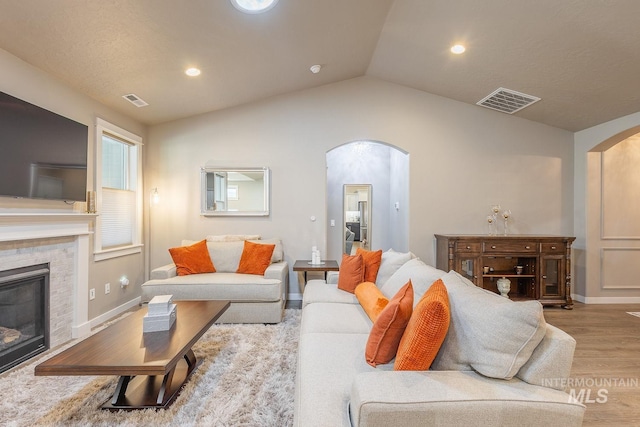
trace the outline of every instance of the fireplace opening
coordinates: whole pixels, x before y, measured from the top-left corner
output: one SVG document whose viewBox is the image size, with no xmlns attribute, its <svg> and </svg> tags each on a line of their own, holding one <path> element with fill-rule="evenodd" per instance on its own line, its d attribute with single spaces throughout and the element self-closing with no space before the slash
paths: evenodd
<svg viewBox="0 0 640 427">
<path fill-rule="evenodd" d="M 9 369 L 49 348 L 49 264 L 39 264 L 31 266 L 2 271 L 0 271 L 0 373 Z"/>
</svg>

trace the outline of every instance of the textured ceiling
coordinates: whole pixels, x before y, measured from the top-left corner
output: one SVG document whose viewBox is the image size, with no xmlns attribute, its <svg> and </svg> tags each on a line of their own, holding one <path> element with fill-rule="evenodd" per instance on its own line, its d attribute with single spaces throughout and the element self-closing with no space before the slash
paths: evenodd
<svg viewBox="0 0 640 427">
<path fill-rule="evenodd" d="M 280 0 L 277 6 L 263 15 L 242 15 L 225 0 L 120 0 L 102 1 L 52 0 L 0 0 L 0 47 L 97 100 L 147 124 L 154 124 L 263 99 L 268 97 L 364 75 L 368 75 L 474 105 L 500 86 L 543 98 L 539 102 L 514 115 L 574 131 L 640 111 L 640 0 Z M 121 97 L 133 92 L 151 105 L 138 109 Z M 448 47 L 459 40 L 468 46 L 463 56 L 449 54 Z M 202 68 L 201 77 L 187 78 L 183 70 L 189 66 Z M 320 74 L 312 74 L 308 68 L 315 63 L 324 65 Z"/>
</svg>

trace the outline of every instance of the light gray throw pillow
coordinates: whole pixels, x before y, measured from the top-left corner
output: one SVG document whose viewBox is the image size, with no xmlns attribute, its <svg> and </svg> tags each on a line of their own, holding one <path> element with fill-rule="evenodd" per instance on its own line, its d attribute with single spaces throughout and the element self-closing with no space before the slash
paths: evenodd
<svg viewBox="0 0 640 427">
<path fill-rule="evenodd" d="M 546 325 L 541 304 L 537 300 L 515 302 L 489 291 L 479 288 L 452 270 L 441 278 L 448 291 L 451 311 L 451 320 L 448 332 L 437 356 L 432 365 L 433 370 L 475 370 L 485 376 L 494 378 L 511 379 L 530 358 L 534 350 L 544 337 L 546 330 Z"/>
<path fill-rule="evenodd" d="M 392 251 L 394 249 L 390 249 L 382 254 L 380 267 L 375 281 L 378 288 L 382 287 L 398 269 L 412 258 L 412 257 L 410 252 L 404 253 Z"/>
<path fill-rule="evenodd" d="M 413 307 L 415 307 L 427 290 L 429 289 L 433 282 L 445 274 L 445 272 L 428 265 L 418 258 L 413 258 L 401 266 L 391 277 L 386 283 L 379 288 L 382 293 L 389 299 L 393 298 L 402 287 L 411 279 L 414 294 Z"/>
</svg>

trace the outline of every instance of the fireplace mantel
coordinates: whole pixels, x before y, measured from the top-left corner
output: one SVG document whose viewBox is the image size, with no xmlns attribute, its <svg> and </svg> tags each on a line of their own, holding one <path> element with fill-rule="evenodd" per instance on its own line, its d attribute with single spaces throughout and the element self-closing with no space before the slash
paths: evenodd
<svg viewBox="0 0 640 427">
<path fill-rule="evenodd" d="M 8 242 L 66 237 L 72 237 L 74 242 L 75 271 L 73 275 L 73 322 L 71 326 L 73 338 L 83 337 L 89 335 L 91 327 L 88 318 L 88 277 L 90 248 L 89 237 L 96 214 L 80 213 L 76 212 L 12 211 L 0 211 L 0 242 Z"/>
<path fill-rule="evenodd" d="M 0 212 L 0 241 L 10 241 L 30 239 L 50 238 L 72 236 L 86 235 L 90 234 L 89 224 L 94 220 L 97 215 L 95 214 L 68 212 Z"/>
</svg>

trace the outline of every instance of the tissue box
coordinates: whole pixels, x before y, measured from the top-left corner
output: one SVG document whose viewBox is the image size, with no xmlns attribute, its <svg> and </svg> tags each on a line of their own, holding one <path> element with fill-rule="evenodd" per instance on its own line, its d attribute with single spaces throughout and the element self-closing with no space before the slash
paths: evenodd
<svg viewBox="0 0 640 427">
<path fill-rule="evenodd" d="M 148 313 L 144 316 L 143 321 L 143 333 L 149 332 L 164 331 L 170 330 L 176 320 L 176 305 L 171 303 L 169 312 L 165 314 L 151 315 L 153 314 Z"/>
<path fill-rule="evenodd" d="M 171 310 L 172 300 L 172 295 L 158 295 L 160 296 L 155 296 L 149 301 L 148 306 L 148 314 L 152 316 L 159 315 L 164 315 L 169 314 Z"/>
</svg>

